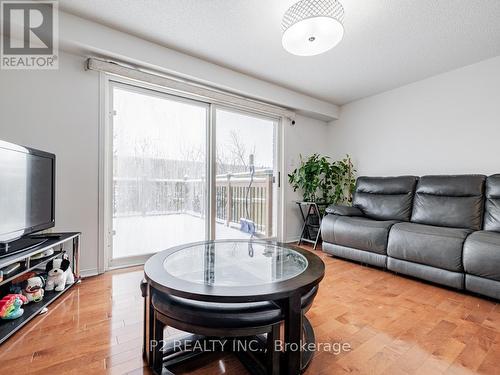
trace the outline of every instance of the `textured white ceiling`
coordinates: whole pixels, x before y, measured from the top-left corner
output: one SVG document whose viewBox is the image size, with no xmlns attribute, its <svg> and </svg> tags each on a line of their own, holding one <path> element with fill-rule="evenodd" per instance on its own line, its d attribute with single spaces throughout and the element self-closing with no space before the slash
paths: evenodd
<svg viewBox="0 0 500 375">
<path fill-rule="evenodd" d="M 295 0 L 59 0 L 60 8 L 68 12 L 218 64 L 336 104 L 342 104 L 482 60 L 500 54 L 500 0 L 341 0 L 345 9 L 345 38 L 337 47 L 322 55 L 310 57 L 298 57 L 289 54 L 282 49 L 280 24 L 282 15 Z"/>
</svg>

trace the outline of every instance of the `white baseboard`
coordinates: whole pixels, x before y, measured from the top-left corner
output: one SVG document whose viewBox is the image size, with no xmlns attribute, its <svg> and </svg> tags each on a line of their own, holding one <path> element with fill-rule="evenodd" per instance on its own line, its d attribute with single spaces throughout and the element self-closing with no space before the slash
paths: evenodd
<svg viewBox="0 0 500 375">
<path fill-rule="evenodd" d="M 80 276 L 83 278 L 94 276 L 95 276 L 99 274 L 97 269 L 96 268 L 92 269 L 80 270 Z"/>
</svg>

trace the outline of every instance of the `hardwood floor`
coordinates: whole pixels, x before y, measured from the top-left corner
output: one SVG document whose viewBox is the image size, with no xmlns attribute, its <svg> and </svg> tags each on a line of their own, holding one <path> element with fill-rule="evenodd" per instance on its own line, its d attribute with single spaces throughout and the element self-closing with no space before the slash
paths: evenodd
<svg viewBox="0 0 500 375">
<path fill-rule="evenodd" d="M 331 351 L 318 351 L 307 371 L 309 375 L 346 373 L 375 374 L 500 374 L 500 307 L 498 303 L 399 276 L 388 272 L 333 258 L 316 251 L 326 262 L 327 272 L 313 306 L 307 314 L 315 330 L 318 343 L 346 343 L 352 348 L 337 354 Z M 136 267 L 86 279 L 51 306 L 48 313 L 35 319 L 0 347 L 0 370 L 2 374 L 43 374 L 62 373 L 85 374 L 149 374 L 143 363 L 141 354 L 142 318 L 142 301 L 139 288 L 143 270 Z M 233 374 L 242 375 L 247 373 L 233 355 L 211 354 L 200 358 L 177 370 L 178 374 Z"/>
</svg>

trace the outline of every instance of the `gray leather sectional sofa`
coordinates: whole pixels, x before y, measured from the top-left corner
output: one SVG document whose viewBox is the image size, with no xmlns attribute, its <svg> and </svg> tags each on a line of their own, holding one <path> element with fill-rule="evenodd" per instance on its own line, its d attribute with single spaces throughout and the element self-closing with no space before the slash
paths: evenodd
<svg viewBox="0 0 500 375">
<path fill-rule="evenodd" d="M 358 177 L 352 207 L 342 206 L 329 206 L 322 223 L 323 251 L 332 255 L 361 262 L 459 289 L 464 289 L 500 300 L 500 174 L 488 177 L 481 175 L 374 177 Z"/>
</svg>

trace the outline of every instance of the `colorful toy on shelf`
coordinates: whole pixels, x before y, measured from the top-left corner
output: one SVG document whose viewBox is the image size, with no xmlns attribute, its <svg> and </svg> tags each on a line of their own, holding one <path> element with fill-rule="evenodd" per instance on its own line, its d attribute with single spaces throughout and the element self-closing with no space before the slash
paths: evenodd
<svg viewBox="0 0 500 375">
<path fill-rule="evenodd" d="M 26 297 L 21 294 L 8 294 L 0 300 L 0 318 L 5 320 L 8 319 L 14 319 L 18 318 L 23 315 L 24 311 L 21 307 L 23 303 L 27 303 Z"/>
<path fill-rule="evenodd" d="M 45 279 L 40 276 L 35 276 L 28 279 L 23 283 L 23 287 L 22 294 L 26 297 L 28 302 L 39 302 L 43 299 L 44 293 Z"/>
</svg>

